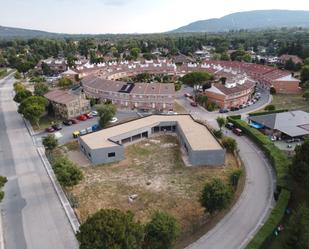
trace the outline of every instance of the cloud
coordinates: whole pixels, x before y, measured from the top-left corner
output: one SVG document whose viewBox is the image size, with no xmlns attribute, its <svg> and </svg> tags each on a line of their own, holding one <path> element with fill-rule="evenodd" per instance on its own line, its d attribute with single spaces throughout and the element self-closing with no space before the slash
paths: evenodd
<svg viewBox="0 0 309 249">
<path fill-rule="evenodd" d="M 127 4 L 132 1 L 130 0 L 100 0 L 101 3 L 102 1 L 105 5 L 114 6 L 122 6 Z"/>
</svg>

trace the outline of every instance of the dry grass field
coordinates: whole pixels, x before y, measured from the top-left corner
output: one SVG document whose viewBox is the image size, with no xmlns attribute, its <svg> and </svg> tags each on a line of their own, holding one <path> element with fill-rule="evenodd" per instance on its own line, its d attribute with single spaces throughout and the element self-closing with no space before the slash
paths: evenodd
<svg viewBox="0 0 309 249">
<path fill-rule="evenodd" d="M 206 181 L 214 177 L 219 177 L 225 181 L 228 181 L 229 172 L 238 167 L 237 163 L 233 155 L 227 154 L 226 166 L 222 167 L 189 167 L 185 166 L 182 160 L 177 138 L 172 135 L 164 136 L 154 137 L 126 147 L 126 159 L 120 162 L 111 164 L 94 167 L 83 167 L 84 174 L 85 178 L 81 183 L 69 191 L 74 200 L 76 206 L 75 210 L 81 221 L 85 221 L 88 216 L 102 208 L 115 208 L 123 210 L 131 210 L 135 215 L 135 217 L 143 223 L 148 221 L 154 210 L 161 210 L 167 212 L 177 218 L 182 228 L 183 235 L 191 235 L 210 219 L 204 212 L 200 205 L 198 200 L 202 189 Z M 136 199 L 132 202 L 129 201 L 129 195 L 137 195 Z M 70 144 L 70 148 L 75 147 Z"/>
</svg>

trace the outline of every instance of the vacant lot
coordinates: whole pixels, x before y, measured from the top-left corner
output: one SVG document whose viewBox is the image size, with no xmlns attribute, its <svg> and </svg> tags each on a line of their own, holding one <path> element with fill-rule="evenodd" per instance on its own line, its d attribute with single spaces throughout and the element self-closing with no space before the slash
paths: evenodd
<svg viewBox="0 0 309 249">
<path fill-rule="evenodd" d="M 77 205 L 76 212 L 81 220 L 84 221 L 91 214 L 102 208 L 117 208 L 123 210 L 130 210 L 135 214 L 136 218 L 142 222 L 147 222 L 153 211 L 158 209 L 168 212 L 177 218 L 182 227 L 183 233 L 187 235 L 191 235 L 210 219 L 205 215 L 198 201 L 201 190 L 206 181 L 214 177 L 219 177 L 227 181 L 230 172 L 238 166 L 233 155 L 227 155 L 226 167 L 186 167 L 182 161 L 177 138 L 173 136 L 160 136 L 145 140 L 138 143 L 127 147 L 126 152 L 126 159 L 118 163 L 93 167 L 89 167 L 83 168 L 85 178 L 82 183 L 72 189 L 70 193 L 73 197 Z M 131 195 L 137 195 L 137 197 L 133 202 L 129 202 L 128 197 Z"/>
<path fill-rule="evenodd" d="M 309 112 L 309 102 L 303 99 L 302 94 L 297 95 L 287 94 L 275 94 L 277 95 L 273 95 L 273 99 L 272 104 L 276 105 L 276 109 L 281 109 L 298 110 L 302 110 L 308 112 Z"/>
</svg>

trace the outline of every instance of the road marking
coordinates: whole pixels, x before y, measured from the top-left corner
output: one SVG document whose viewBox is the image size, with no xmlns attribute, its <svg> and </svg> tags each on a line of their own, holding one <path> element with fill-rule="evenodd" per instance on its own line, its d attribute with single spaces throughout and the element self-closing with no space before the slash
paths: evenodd
<svg viewBox="0 0 309 249">
<path fill-rule="evenodd" d="M 0 211 L 0 249 L 5 249 L 4 240 L 3 228 L 2 217 L 2 208 Z"/>
</svg>

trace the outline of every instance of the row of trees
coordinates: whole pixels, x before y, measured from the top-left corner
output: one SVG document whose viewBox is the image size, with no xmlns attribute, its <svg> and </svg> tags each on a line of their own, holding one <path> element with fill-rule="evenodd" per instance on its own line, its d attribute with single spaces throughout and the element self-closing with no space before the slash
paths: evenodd
<svg viewBox="0 0 309 249">
<path fill-rule="evenodd" d="M 122 249 L 172 249 L 180 231 L 179 226 L 175 218 L 166 213 L 157 211 L 153 214 L 150 222 L 144 225 L 134 220 L 134 215 L 130 212 L 125 213 L 119 210 L 113 209 L 104 209 L 106 210 L 101 210 L 88 218 L 85 223 L 81 225 L 80 230 L 77 235 L 77 238 L 80 244 L 80 249 L 109 249 L 113 248 Z"/>
</svg>

